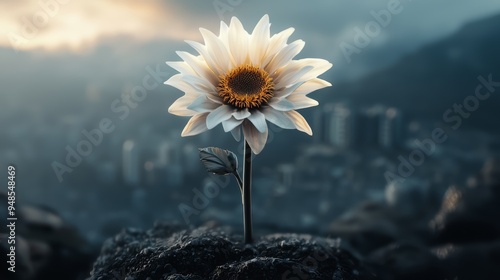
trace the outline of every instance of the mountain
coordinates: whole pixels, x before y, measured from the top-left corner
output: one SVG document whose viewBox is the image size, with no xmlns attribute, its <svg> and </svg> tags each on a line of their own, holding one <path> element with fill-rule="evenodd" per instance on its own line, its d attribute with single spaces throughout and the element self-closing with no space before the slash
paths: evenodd
<svg viewBox="0 0 500 280">
<path fill-rule="evenodd" d="M 455 104 L 462 104 L 467 96 L 474 95 L 476 87 L 480 84 L 477 77 L 482 76 L 486 79 L 491 75 L 493 81 L 500 82 L 500 28 L 500 14 L 492 17 L 480 20 L 467 24 L 454 34 L 440 41 L 427 45 L 415 52 L 404 57 L 395 64 L 383 70 L 371 74 L 354 82 L 344 83 L 334 87 L 335 95 L 335 100 L 347 100 L 354 105 L 367 105 L 379 103 L 399 107 L 405 114 L 417 119 L 426 119 L 436 121 L 443 120 L 443 114 Z M 487 99 L 479 102 L 479 107 L 463 122 L 467 126 L 494 132 L 498 132 L 494 125 L 500 116 L 498 108 L 500 104 L 500 87 Z M 327 102 L 325 95 L 317 96 Z"/>
</svg>

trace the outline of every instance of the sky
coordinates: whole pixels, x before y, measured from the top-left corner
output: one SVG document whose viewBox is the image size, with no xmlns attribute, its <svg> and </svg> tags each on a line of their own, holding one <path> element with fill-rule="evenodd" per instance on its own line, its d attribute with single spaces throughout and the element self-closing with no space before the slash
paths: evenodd
<svg viewBox="0 0 500 280">
<path fill-rule="evenodd" d="M 202 40 L 197 28 L 202 27 L 217 32 L 220 20 L 229 21 L 232 16 L 238 16 L 249 31 L 264 14 L 270 14 L 273 34 L 292 25 L 296 30 L 291 39 L 303 39 L 307 43 L 302 55 L 315 55 L 329 60 L 338 66 L 346 66 L 340 76 L 356 77 L 374 68 L 386 66 L 404 54 L 414 51 L 423 45 L 453 32 L 469 21 L 500 13 L 500 2 L 489 0 L 468 1 L 464 0 L 409 0 L 341 1 L 321 0 L 310 2 L 295 0 L 266 1 L 262 0 L 172 0 L 168 1 L 152 0 L 135 1 L 101 0 L 41 0 L 37 1 L 17 0 L 0 0 L 0 9 L 3 13 L 0 19 L 3 33 L 0 37 L 0 46 L 19 51 L 41 50 L 45 52 L 55 52 L 66 51 L 78 53 L 91 51 L 102 42 L 125 37 L 131 43 L 143 44 L 151 41 L 180 42 L 187 39 Z M 375 36 L 369 38 L 369 43 L 350 57 L 345 56 L 345 44 L 353 45 L 357 30 L 364 30 L 374 18 L 374 14 L 383 14 L 389 6 L 397 7 L 397 13 L 391 13 L 391 18 L 380 27 Z"/>
<path fill-rule="evenodd" d="M 66 144 L 74 148 L 80 139 L 83 127 L 89 130 L 95 128 L 100 119 L 115 116 L 110 105 L 113 101 L 130 93 L 132 88 L 140 83 L 151 68 L 174 73 L 164 62 L 179 59 L 174 52 L 179 50 L 195 53 L 183 40 L 203 41 L 198 29 L 202 27 L 217 33 L 221 20 L 229 22 L 232 16 L 237 16 L 249 32 L 264 14 L 270 14 L 272 35 L 290 27 L 296 28 L 289 42 L 299 39 L 305 40 L 305 47 L 297 58 L 314 57 L 326 59 L 335 65 L 323 77 L 335 86 L 327 91 L 334 93 L 341 82 L 355 81 L 362 76 L 389 66 L 405 55 L 453 34 L 469 22 L 500 14 L 500 0 L 318 0 L 314 1 L 288 0 L 171 0 L 167 1 L 153 0 L 0 0 L 0 120 L 10 124 L 3 133 L 10 132 L 7 144 L 14 146 L 12 150 L 3 149 L 6 156 L 17 155 L 28 163 L 38 154 L 43 163 L 36 167 L 35 179 L 55 180 L 49 162 L 64 159 Z M 166 109 L 181 92 L 169 86 L 160 85 L 128 120 L 116 123 L 120 126 L 112 139 L 118 141 L 134 136 L 149 137 L 150 129 L 157 123 L 172 127 L 188 121 L 168 114 Z M 180 131 L 172 131 L 173 139 L 179 139 Z M 102 147 L 92 160 L 103 154 L 107 156 Z M 44 142 L 48 149 L 37 149 Z M 352 51 L 346 56 L 347 46 Z M 6 139 L 0 131 L 0 140 Z M 86 107 L 79 104 L 84 99 Z M 40 174 L 48 169 L 46 176 Z M 366 37 L 361 44 L 360 37 Z"/>
</svg>

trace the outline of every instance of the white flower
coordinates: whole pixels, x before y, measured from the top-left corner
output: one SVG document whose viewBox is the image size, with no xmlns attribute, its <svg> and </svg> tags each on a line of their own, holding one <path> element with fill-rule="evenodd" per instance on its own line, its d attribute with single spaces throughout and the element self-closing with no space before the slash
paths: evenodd
<svg viewBox="0 0 500 280">
<path fill-rule="evenodd" d="M 229 26 L 221 22 L 219 37 L 206 29 L 200 28 L 205 44 L 192 41 L 185 41 L 197 51 L 198 56 L 185 52 L 176 52 L 183 61 L 166 63 L 179 72 L 164 83 L 177 88 L 185 93 L 170 106 L 168 111 L 175 115 L 192 117 L 183 130 L 182 136 L 189 136 L 201 133 L 222 123 L 225 132 L 231 132 L 235 139 L 239 141 L 242 128 L 244 137 L 255 154 L 260 153 L 265 145 L 268 135 L 267 121 L 285 129 L 297 129 L 312 136 L 312 131 L 306 120 L 295 110 L 319 105 L 317 101 L 307 97 L 310 92 L 332 85 L 326 81 L 316 77 L 331 68 L 332 64 L 322 59 L 292 59 L 304 48 L 304 41 L 298 40 L 288 44 L 287 40 L 295 29 L 289 28 L 271 37 L 269 18 L 266 14 L 258 23 L 250 35 L 236 17 L 232 18 Z"/>
</svg>

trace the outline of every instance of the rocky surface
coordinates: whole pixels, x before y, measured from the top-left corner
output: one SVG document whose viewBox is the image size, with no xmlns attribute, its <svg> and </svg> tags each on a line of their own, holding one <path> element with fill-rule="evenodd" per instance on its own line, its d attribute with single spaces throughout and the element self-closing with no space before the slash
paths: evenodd
<svg viewBox="0 0 500 280">
<path fill-rule="evenodd" d="M 433 211 L 417 211 L 413 213 L 402 211 L 399 207 L 377 203 L 365 203 L 353 209 L 332 223 L 330 230 L 332 235 L 341 237 L 343 243 L 362 255 L 361 259 L 379 278 L 387 280 L 418 280 L 423 279 L 434 280 L 496 280 L 500 278 L 500 159 L 490 159 L 484 166 L 481 172 L 469 180 L 463 185 L 449 186 L 440 204 L 435 207 L 428 203 L 422 205 L 422 209 L 438 209 Z M 406 205 L 412 198 L 411 196 L 399 201 L 398 205 Z"/>
<path fill-rule="evenodd" d="M 97 250 L 86 241 L 75 227 L 54 210 L 43 206 L 20 204 L 16 204 L 17 221 L 16 222 L 15 273 L 7 272 L 7 265 L 4 266 L 0 275 L 0 279 L 13 280 L 38 280 L 45 279 L 58 280 L 83 279 L 88 273 L 97 254 Z M 10 244 L 6 243 L 9 236 L 8 227 L 1 227 L 0 232 L 0 259 L 3 264 L 7 263 L 6 257 L 10 252 Z M 0 193 L 0 217 L 7 217 L 7 197 L 5 193 Z"/>
<path fill-rule="evenodd" d="M 232 233 L 230 229 L 212 228 L 203 227 L 192 230 L 166 224 L 158 224 L 146 231 L 127 229 L 105 243 L 100 256 L 95 263 L 90 279 L 94 280 L 107 279 L 125 279 L 129 280 L 164 279 L 220 279 L 336 279 L 340 280 L 359 279 L 374 279 L 355 257 L 339 247 L 338 240 L 293 234 L 274 234 L 257 237 L 252 245 L 241 244 L 242 236 Z"/>
</svg>

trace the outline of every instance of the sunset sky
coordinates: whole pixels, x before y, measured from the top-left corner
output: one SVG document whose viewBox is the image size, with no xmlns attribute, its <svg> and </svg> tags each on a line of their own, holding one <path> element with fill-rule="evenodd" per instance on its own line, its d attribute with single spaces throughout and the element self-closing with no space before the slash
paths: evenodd
<svg viewBox="0 0 500 280">
<path fill-rule="evenodd" d="M 416 1 L 408 0 L 342 1 L 318 0 L 311 3 L 299 0 L 278 0 L 274 1 L 256 0 L 164 0 L 123 1 L 113 0 L 0 0 L 0 31 L 0 58 L 4 63 L 0 67 L 0 74 L 4 76 L 5 83 L 10 84 L 19 71 L 37 73 L 54 64 L 53 60 L 38 62 L 32 60 L 20 60 L 24 55 L 42 57 L 59 57 L 63 54 L 73 54 L 73 58 L 60 61 L 67 67 L 73 67 L 76 57 L 84 58 L 88 65 L 78 63 L 81 73 L 95 73 L 95 77 L 105 77 L 112 73 L 123 78 L 136 75 L 133 69 L 144 69 L 144 65 L 178 59 L 175 50 L 194 52 L 183 40 L 203 41 L 198 28 L 202 27 L 217 33 L 221 20 L 229 22 L 232 16 L 238 16 L 249 32 L 264 14 L 270 14 L 271 32 L 276 33 L 292 26 L 296 29 L 289 41 L 301 39 L 307 43 L 300 57 L 321 57 L 330 61 L 335 65 L 329 73 L 336 78 L 333 82 L 352 81 L 369 73 L 389 66 L 402 57 L 419 49 L 425 45 L 442 39 L 456 32 L 467 23 L 500 13 L 500 2 L 488 0 L 467 1 L 443 0 L 439 1 L 423 0 Z M 375 20 L 374 14 L 387 12 L 389 5 L 396 5 L 400 13 L 392 14 L 387 25 L 380 28 L 378 34 L 370 39 L 369 44 L 360 51 L 348 58 L 341 47 L 343 43 L 354 44 L 357 30 L 365 30 L 367 25 Z M 51 72 L 65 71 L 60 67 L 54 67 Z M 108 54 L 98 53 L 103 47 L 108 50 Z M 97 69 L 91 60 L 100 65 Z M 108 62 L 103 65 L 103 56 Z"/>
<path fill-rule="evenodd" d="M 0 7 L 2 14 L 0 18 L 3 34 L 0 38 L 0 46 L 11 47 L 22 50 L 40 49 L 49 50 L 69 49 L 75 51 L 80 51 L 94 46 L 104 39 L 120 36 L 130 37 L 134 41 L 200 39 L 198 27 L 202 26 L 211 29 L 217 28 L 220 20 L 229 20 L 232 15 L 242 18 L 244 23 L 252 25 L 265 13 L 269 13 L 274 28 L 296 27 L 298 34 L 309 37 L 307 42 L 332 49 L 342 41 L 352 37 L 352 30 L 356 25 L 361 27 L 373 18 L 369 12 L 384 9 L 390 1 L 318 1 L 306 5 L 301 0 L 267 2 L 262 0 L 253 1 L 243 0 L 216 0 L 212 1 L 186 0 L 161 1 L 157 0 L 129 1 L 107 0 L 42 0 L 38 1 L 18 0 L 1 0 Z M 400 1 L 402 12 L 394 17 L 391 23 L 377 40 L 377 44 L 382 45 L 388 40 L 386 34 L 390 31 L 391 39 L 410 44 L 418 44 L 453 31 L 469 20 L 500 12 L 500 2 L 490 0 L 466 1 L 445 0 L 441 1 Z"/>
<path fill-rule="evenodd" d="M 25 50 L 40 48 L 48 50 L 62 49 L 66 48 L 74 50 L 79 50 L 97 44 L 102 38 L 124 35 L 132 37 L 136 40 L 148 40 L 160 38 L 167 38 L 177 40 L 188 38 L 194 38 L 198 30 L 188 28 L 183 19 L 183 12 L 173 4 L 162 4 L 158 1 L 152 0 L 140 1 L 130 1 L 125 5 L 120 1 L 115 0 L 101 1 L 54 0 L 36 1 L 7 1 L 3 0 L 0 4 L 0 9 L 10 13 L 0 18 L 1 25 L 6 27 L 7 33 L 0 39 L 0 44 L 4 46 L 10 45 L 12 40 L 18 40 L 18 48 Z"/>
</svg>

